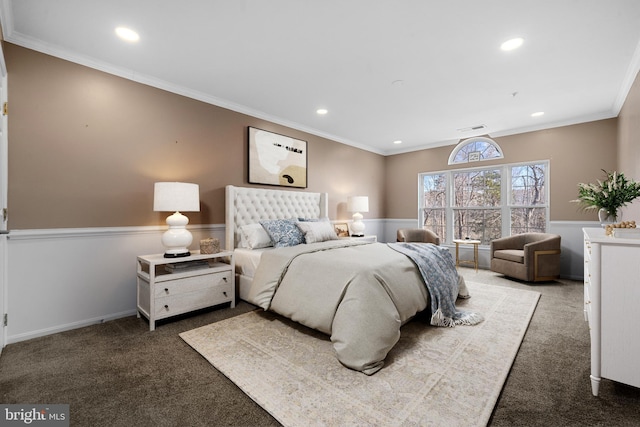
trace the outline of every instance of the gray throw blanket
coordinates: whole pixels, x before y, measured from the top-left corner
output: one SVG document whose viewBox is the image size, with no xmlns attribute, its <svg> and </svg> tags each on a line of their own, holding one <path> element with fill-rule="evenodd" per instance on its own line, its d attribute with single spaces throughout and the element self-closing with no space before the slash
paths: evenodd
<svg viewBox="0 0 640 427">
<path fill-rule="evenodd" d="M 431 309 L 431 325 L 451 327 L 457 325 L 474 325 L 484 320 L 479 313 L 461 311 L 457 310 L 455 304 L 458 293 L 459 276 L 452 256 L 448 249 L 433 244 L 417 243 L 402 243 L 388 243 L 389 247 L 407 256 L 415 263 L 419 270 L 430 295 Z"/>
</svg>

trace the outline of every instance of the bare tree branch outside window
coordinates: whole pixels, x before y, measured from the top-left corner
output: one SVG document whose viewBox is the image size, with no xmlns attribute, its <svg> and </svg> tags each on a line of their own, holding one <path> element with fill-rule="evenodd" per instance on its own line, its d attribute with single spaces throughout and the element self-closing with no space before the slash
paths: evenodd
<svg viewBox="0 0 640 427">
<path fill-rule="evenodd" d="M 423 226 L 435 232 L 446 242 L 456 239 L 468 238 L 481 240 L 483 245 L 487 245 L 493 240 L 502 236 L 503 222 L 512 235 L 531 231 L 545 232 L 548 212 L 548 198 L 546 182 L 548 162 L 531 164 L 494 166 L 481 169 L 465 170 L 458 170 L 429 174 L 421 174 L 423 204 L 421 210 Z M 450 240 L 446 235 L 448 229 L 454 230 Z M 451 190 L 451 201 L 447 201 L 447 188 Z M 502 182 L 509 182 L 508 188 L 504 188 Z M 508 218 L 503 217 L 503 212 L 509 212 Z M 503 181 L 505 175 L 507 180 Z"/>
</svg>

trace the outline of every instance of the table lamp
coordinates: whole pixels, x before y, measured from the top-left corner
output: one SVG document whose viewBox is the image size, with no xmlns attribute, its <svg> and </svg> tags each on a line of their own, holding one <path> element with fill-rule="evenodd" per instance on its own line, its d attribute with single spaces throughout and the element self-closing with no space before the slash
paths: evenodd
<svg viewBox="0 0 640 427">
<path fill-rule="evenodd" d="M 347 204 L 347 210 L 350 212 L 354 212 L 353 217 L 353 222 L 351 225 L 352 236 L 359 237 L 364 237 L 365 224 L 362 222 L 363 216 L 361 212 L 369 212 L 368 196 L 352 196 L 348 197 Z"/>
<path fill-rule="evenodd" d="M 176 212 L 166 218 L 166 222 L 169 228 L 162 236 L 162 242 L 166 249 L 164 255 L 165 258 L 172 258 L 185 257 L 190 255 L 188 247 L 192 242 L 193 238 L 191 233 L 186 229 L 189 219 L 179 211 L 187 212 L 200 211 L 199 194 L 199 187 L 197 184 L 176 182 L 157 182 L 154 186 L 154 211 Z"/>
</svg>

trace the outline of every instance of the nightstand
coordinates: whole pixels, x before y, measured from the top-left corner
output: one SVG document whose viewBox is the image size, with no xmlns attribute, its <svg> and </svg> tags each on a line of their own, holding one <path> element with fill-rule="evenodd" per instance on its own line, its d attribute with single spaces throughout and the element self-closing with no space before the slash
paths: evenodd
<svg viewBox="0 0 640 427">
<path fill-rule="evenodd" d="M 137 304 L 138 318 L 142 313 L 149 321 L 149 330 L 153 331 L 157 320 L 228 302 L 231 307 L 235 307 L 235 281 L 233 253 L 228 250 L 213 254 L 202 254 L 198 251 L 193 251 L 191 256 L 178 258 L 164 258 L 163 254 L 146 255 L 137 257 Z"/>
</svg>

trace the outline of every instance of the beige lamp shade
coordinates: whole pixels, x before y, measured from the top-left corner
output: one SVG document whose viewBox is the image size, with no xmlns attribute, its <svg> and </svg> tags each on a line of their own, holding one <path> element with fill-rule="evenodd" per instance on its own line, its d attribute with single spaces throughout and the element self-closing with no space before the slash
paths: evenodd
<svg viewBox="0 0 640 427">
<path fill-rule="evenodd" d="M 369 205 L 368 196 L 352 196 L 348 197 L 347 204 L 347 210 L 350 212 L 369 212 Z"/>
<path fill-rule="evenodd" d="M 185 212 L 196 211 L 200 211 L 199 192 L 199 188 L 198 184 L 175 182 L 157 182 L 154 186 L 154 211 L 163 211 L 170 212 L 181 211 Z"/>
</svg>

